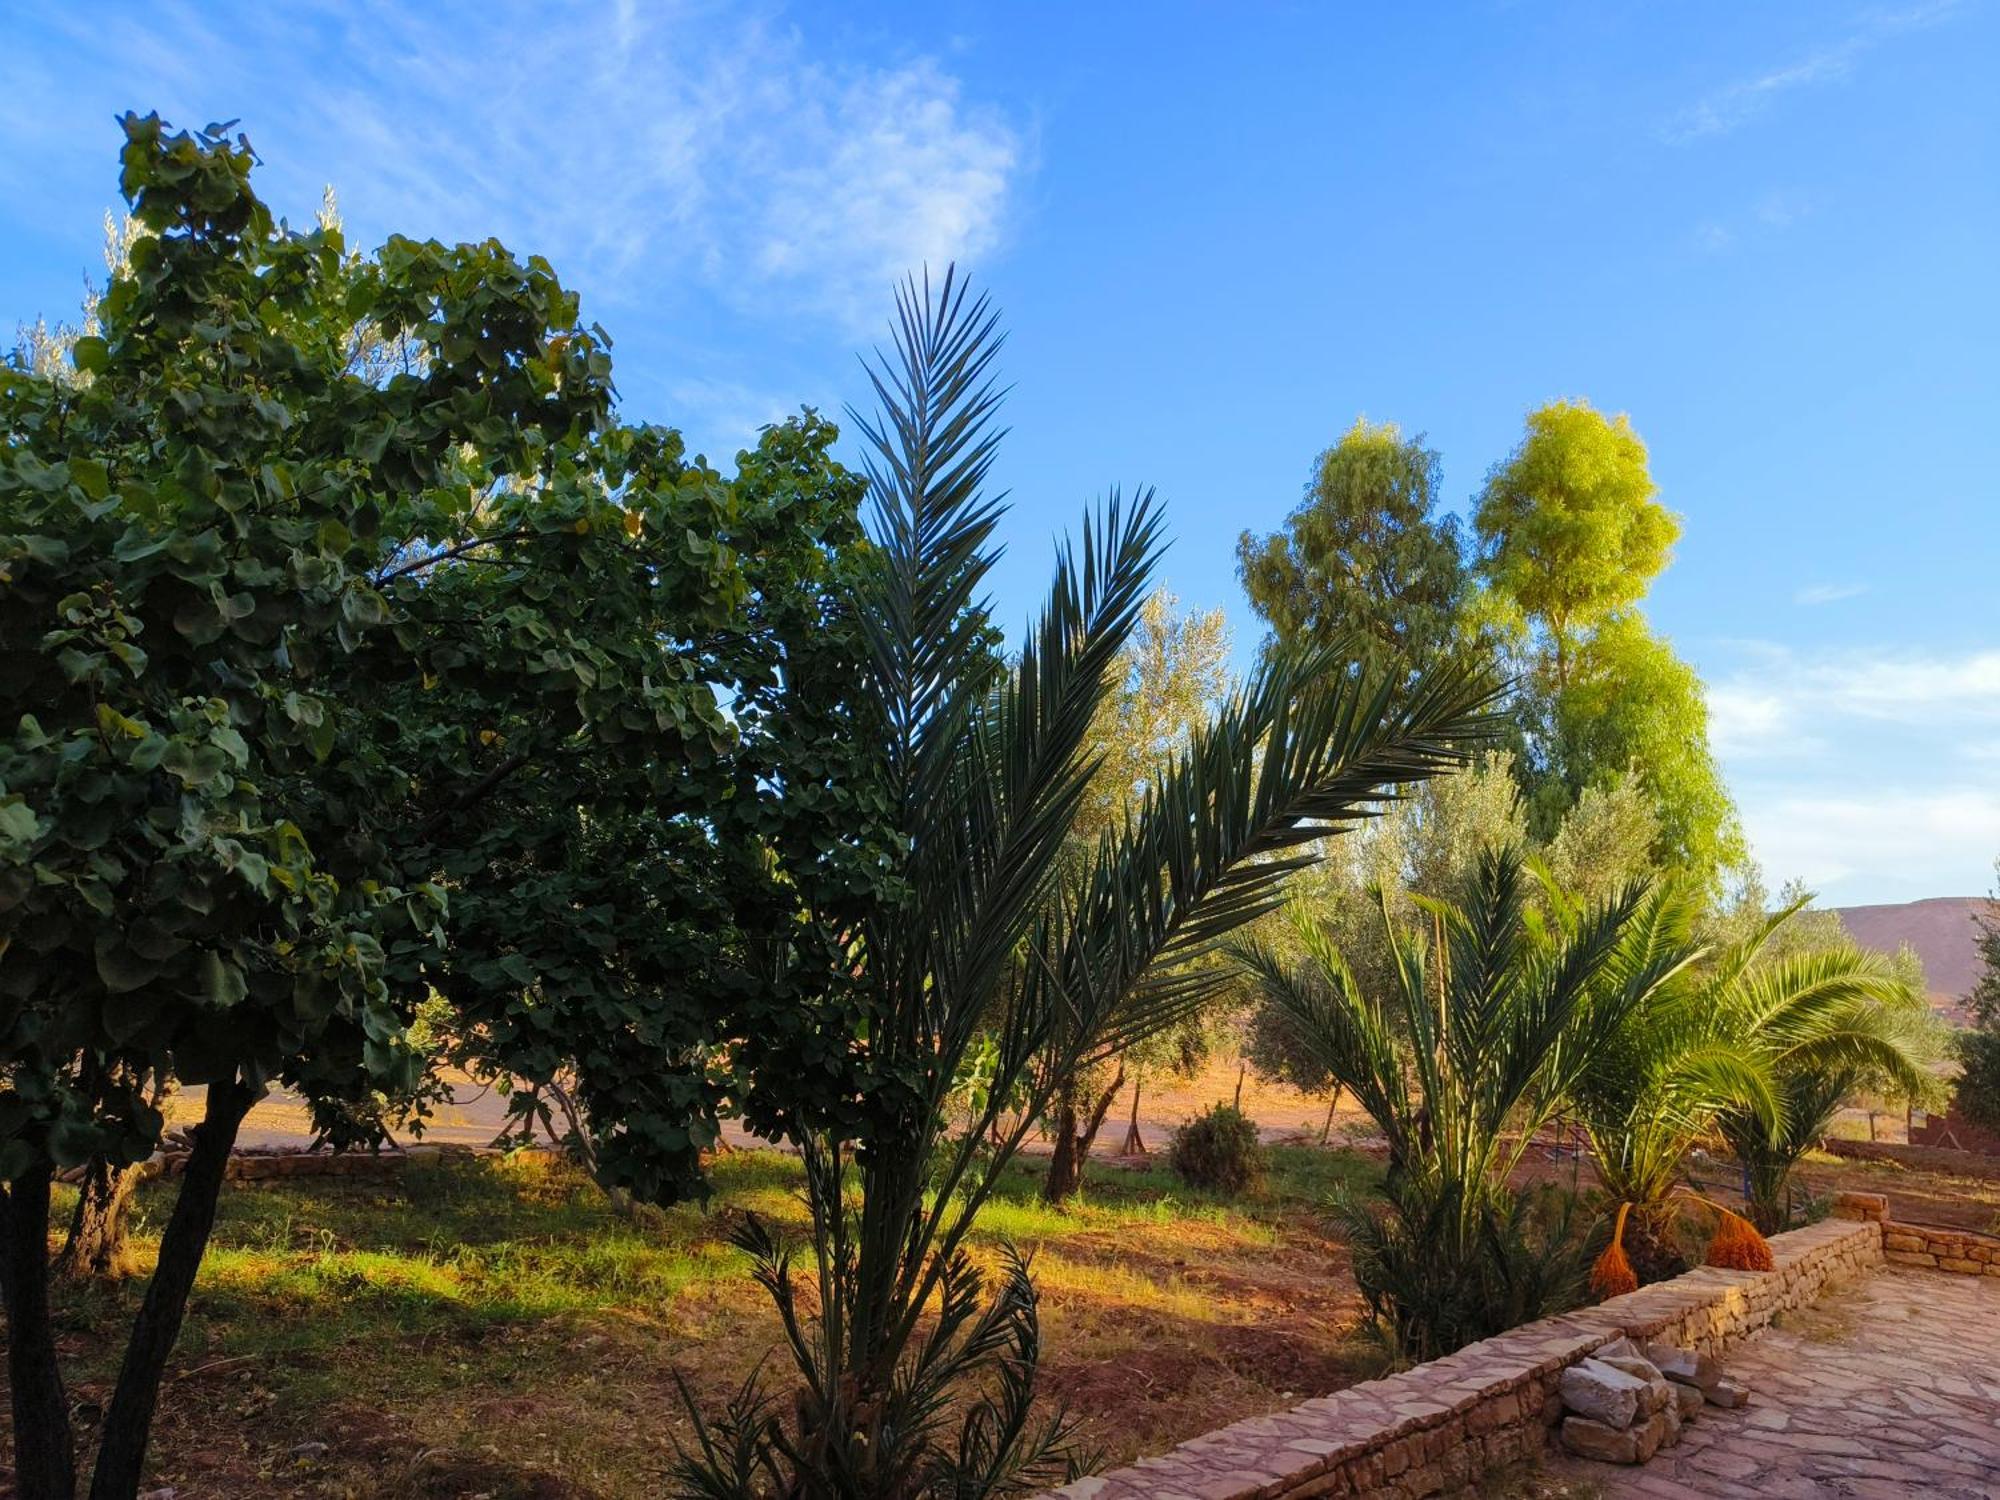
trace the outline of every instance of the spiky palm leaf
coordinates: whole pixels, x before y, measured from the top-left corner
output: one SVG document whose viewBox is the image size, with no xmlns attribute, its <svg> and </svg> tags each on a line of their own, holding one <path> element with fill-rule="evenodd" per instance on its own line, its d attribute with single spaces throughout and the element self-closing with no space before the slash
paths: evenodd
<svg viewBox="0 0 2000 1500">
<path fill-rule="evenodd" d="M 1791 1219 L 1791 1175 L 1800 1160 L 1819 1143 L 1848 1099 L 1867 1083 L 1888 1092 L 1921 1098 L 1932 1085 L 1937 1052 L 1924 997 L 1881 956 L 1846 945 L 1788 957 L 1742 973 L 1734 987 L 1733 1020 L 1765 1053 L 1778 1107 L 1772 1113 L 1725 1107 L 1715 1122 L 1745 1170 L 1753 1220 L 1768 1233 L 1788 1227 Z"/>
<path fill-rule="evenodd" d="M 1788 1170 L 1773 1155 L 1796 1161 L 1823 1126 L 1801 1139 L 1813 1116 L 1824 1118 L 1866 1073 L 1896 1088 L 1920 1089 L 1927 1074 L 1923 1032 L 1913 1021 L 1923 1003 L 1884 960 L 1848 945 L 1778 958 L 1766 956 L 1772 940 L 1807 903 L 1805 897 L 1770 915 L 1750 936 L 1709 956 L 1663 990 L 1599 1061 L 1580 1091 L 1581 1111 L 1602 1182 L 1615 1200 L 1631 1203 L 1641 1222 L 1657 1225 L 1671 1216 L 1669 1201 L 1684 1173 L 1687 1155 L 1701 1135 L 1722 1128 L 1746 1161 L 1762 1161 L 1777 1193 Z"/>
<path fill-rule="evenodd" d="M 1357 821 L 1391 788 L 1451 770 L 1497 733 L 1493 683 L 1460 667 L 1418 677 L 1371 675 L 1329 652 L 1277 656 L 1160 777 L 1126 826 L 1107 836 L 1079 879 L 1065 854 L 1093 765 L 1082 747 L 1147 591 L 1163 533 L 1150 493 L 1128 506 L 1114 497 L 1059 556 L 1052 591 L 1014 665 L 999 664 L 982 596 L 1000 507 L 982 496 L 998 440 L 991 369 L 999 343 L 993 312 L 949 273 L 940 289 L 910 284 L 899 297 L 894 354 L 871 371 L 882 411 L 860 425 L 869 442 L 875 545 L 852 603 L 867 639 L 867 691 L 883 708 L 882 772 L 904 855 L 895 894 L 852 924 L 849 960 L 868 1009 L 868 1033 L 855 1041 L 870 1081 L 851 1128 L 800 1129 L 819 1310 L 801 1317 L 788 1255 L 762 1229 L 752 1233 L 759 1278 L 777 1300 L 802 1387 L 793 1417 L 763 1429 L 787 1495 L 890 1499 L 1004 1494 L 1045 1482 L 1069 1430 L 1029 1423 L 1038 1335 L 1026 1268 L 1011 1263 L 990 1303 L 963 1247 L 976 1215 L 1060 1079 L 1094 1056 L 1174 1023 L 1203 998 L 1212 978 L 1186 964 L 1278 900 L 1282 879 L 1313 857 L 1312 843 Z M 998 1044 L 992 1080 L 962 1135 L 949 1138 L 944 1111 L 961 1064 L 983 1030 Z M 719 1442 L 688 1456 L 712 1496 L 743 1471 L 735 1446 Z"/>
</svg>

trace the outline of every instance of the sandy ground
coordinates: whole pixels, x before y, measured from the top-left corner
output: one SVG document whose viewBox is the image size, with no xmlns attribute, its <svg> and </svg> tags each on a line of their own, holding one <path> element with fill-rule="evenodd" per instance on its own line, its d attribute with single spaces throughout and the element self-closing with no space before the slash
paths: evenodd
<svg viewBox="0 0 2000 1500">
<path fill-rule="evenodd" d="M 1316 1141 L 1328 1117 L 1327 1100 L 1286 1086 L 1263 1083 L 1231 1062 L 1218 1060 L 1193 1077 L 1141 1084 L 1138 1119 L 1142 1138 L 1149 1149 L 1162 1148 L 1176 1126 L 1217 1102 L 1233 1102 L 1241 1076 L 1241 1105 L 1256 1122 L 1265 1141 L 1274 1141 L 1303 1136 Z M 506 1101 L 502 1094 L 466 1079 L 456 1087 L 454 1102 L 439 1109 L 421 1137 L 431 1143 L 485 1146 L 493 1141 L 506 1121 Z M 295 1096 L 278 1091 L 251 1110 L 238 1139 L 243 1147 L 303 1146 L 313 1136 L 307 1111 Z M 1131 1113 L 1132 1087 L 1126 1084 L 1103 1128 L 1098 1147 L 1106 1153 L 1115 1153 L 1124 1140 Z M 1345 1098 L 1333 1120 L 1331 1139 L 1339 1141 L 1374 1135 L 1364 1115 Z M 202 1090 L 194 1087 L 176 1095 L 169 1105 L 169 1119 L 176 1124 L 191 1124 L 200 1118 Z M 729 1125 L 724 1134 L 734 1144 L 747 1144 L 751 1138 Z"/>
</svg>

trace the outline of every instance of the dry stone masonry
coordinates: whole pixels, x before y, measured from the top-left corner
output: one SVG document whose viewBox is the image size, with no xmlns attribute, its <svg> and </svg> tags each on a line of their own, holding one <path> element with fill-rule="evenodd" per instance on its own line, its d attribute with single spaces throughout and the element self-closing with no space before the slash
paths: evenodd
<svg viewBox="0 0 2000 1500">
<path fill-rule="evenodd" d="M 1565 1417 L 1564 1372 L 1611 1349 L 1615 1358 L 1644 1359 L 1667 1388 L 1675 1413 L 1659 1425 L 1678 1429 L 1689 1409 L 1679 1390 L 1702 1388 L 1661 1367 L 1661 1360 L 1691 1376 L 1743 1339 L 1767 1326 L 1775 1315 L 1809 1305 L 1829 1283 L 1866 1275 L 1882 1265 L 1882 1224 L 1876 1220 L 1830 1220 L 1771 1238 L 1776 1269 L 1760 1273 L 1707 1267 L 1576 1312 L 1522 1326 L 1442 1359 L 1272 1414 L 1232 1425 L 1125 1468 L 1074 1483 L 1055 1493 L 1063 1500 L 1306 1500 L 1342 1496 L 1409 1500 L 1467 1490 L 1496 1468 L 1538 1457 Z M 1650 1382 L 1607 1363 L 1606 1367 L 1654 1399 Z M 1642 1397 L 1633 1395 L 1635 1421 Z"/>
<path fill-rule="evenodd" d="M 1561 1372 L 1557 1392 L 1564 1413 L 1559 1430 L 1564 1448 L 1581 1457 L 1618 1464 L 1643 1464 L 1663 1448 L 1673 1448 L 1680 1440 L 1683 1428 L 1706 1405 L 1739 1407 L 1747 1397 L 1741 1386 L 1727 1379 L 1715 1359 L 1696 1350 L 1663 1343 L 1648 1343 L 1643 1350 L 1622 1335 Z"/>
</svg>

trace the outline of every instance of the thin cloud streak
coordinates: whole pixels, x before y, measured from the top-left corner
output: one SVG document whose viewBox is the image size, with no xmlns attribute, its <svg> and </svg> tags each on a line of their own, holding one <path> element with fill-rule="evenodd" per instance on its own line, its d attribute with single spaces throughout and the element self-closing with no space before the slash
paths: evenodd
<svg viewBox="0 0 2000 1500">
<path fill-rule="evenodd" d="M 1931 3 L 1897 11 L 1864 13 L 1851 27 L 1847 35 L 1796 60 L 1724 86 L 1674 116 L 1661 127 L 1658 137 L 1669 145 L 1681 145 L 1729 134 L 1761 115 L 1784 96 L 1848 78 L 1863 56 L 1896 35 L 1941 23 L 1962 8 L 1962 0 L 1935 0 Z"/>
<path fill-rule="evenodd" d="M 1926 791 L 1890 787 L 1862 796 L 1825 791 L 1740 788 L 1741 813 L 1750 842 L 1764 870 L 1780 881 L 1796 878 L 1838 901 L 1850 882 L 1867 881 L 1866 893 L 1876 899 L 1913 899 L 1925 896 L 1977 894 L 1986 885 L 2000 841 L 2000 793 L 1987 786 L 1963 785 Z M 1928 889 L 1903 872 L 1922 869 L 1962 871 L 1956 889 Z"/>
<path fill-rule="evenodd" d="M 1755 663 L 1718 680 L 1710 696 L 1712 736 L 1720 754 L 1734 756 L 1796 752 L 1802 741 L 1849 732 L 1858 724 L 1905 726 L 1918 734 L 2000 723 L 2000 649 L 1951 656 L 1910 652 L 1850 651 L 1806 656 L 1783 647 L 1754 647 Z"/>
<path fill-rule="evenodd" d="M 1801 588 L 1794 595 L 1794 604 L 1806 607 L 1822 606 L 1861 596 L 1868 592 L 1868 584 L 1821 584 Z"/>
</svg>

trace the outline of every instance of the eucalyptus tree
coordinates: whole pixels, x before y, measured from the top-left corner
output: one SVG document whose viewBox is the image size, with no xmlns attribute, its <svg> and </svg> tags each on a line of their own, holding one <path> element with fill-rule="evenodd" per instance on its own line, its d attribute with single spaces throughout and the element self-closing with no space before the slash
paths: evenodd
<svg viewBox="0 0 2000 1500">
<path fill-rule="evenodd" d="M 851 606 L 867 646 L 858 697 L 877 706 L 875 777 L 894 836 L 895 880 L 841 916 L 862 1022 L 850 1035 L 863 1090 L 851 1118 L 794 1125 L 812 1221 L 812 1298 L 801 1299 L 794 1249 L 753 1218 L 741 1235 L 780 1314 L 800 1389 L 783 1409 L 754 1381 L 721 1413 L 702 1419 L 679 1472 L 680 1493 L 705 1496 L 968 1497 L 1032 1488 L 1074 1466 L 1069 1425 L 1032 1414 L 1039 1343 L 1034 1289 L 1024 1262 L 1004 1255 L 993 1294 L 967 1243 L 982 1207 L 1063 1077 L 1201 1007 L 1228 976 L 1193 962 L 1275 901 L 1287 874 L 1313 860 L 1315 845 L 1361 818 L 1384 789 L 1445 773 L 1495 732 L 1492 684 L 1458 666 L 1390 682 L 1325 649 L 1276 654 L 1198 730 L 1083 862 L 1065 857 L 1095 771 L 1087 734 L 1145 598 L 1163 527 L 1152 496 L 1109 501 L 1058 554 L 1053 586 L 1016 660 L 1002 667 L 991 650 L 984 587 L 1002 508 L 982 493 L 997 447 L 996 315 L 950 274 L 900 296 L 893 357 L 870 369 L 882 409 L 868 422 L 874 549 L 864 558 Z M 962 1133 L 947 1113 L 962 1063 L 983 1039 L 994 1051 L 988 1088 Z"/>
<path fill-rule="evenodd" d="M 1552 920 L 1532 909 L 1525 860 L 1516 848 L 1489 848 L 1478 854 L 1456 900 L 1422 898 L 1420 920 L 1404 926 L 1382 911 L 1392 950 L 1392 980 L 1366 987 L 1330 935 L 1301 908 L 1295 915 L 1302 960 L 1292 963 L 1262 944 L 1241 944 L 1237 956 L 1270 1005 L 1289 1020 L 1298 1043 L 1368 1113 L 1389 1144 L 1381 1213 L 1355 1203 L 1346 1209 L 1356 1276 L 1378 1330 L 1402 1356 L 1425 1360 L 1553 1309 L 1577 1265 L 1560 1234 L 1535 1243 L 1523 1205 L 1507 1184 L 1541 1128 L 1565 1105 L 1601 1050 L 1687 962 L 1686 912 L 1672 897 L 1633 881 L 1586 909 L 1551 894 Z"/>
<path fill-rule="evenodd" d="M 1301 504 L 1288 515 L 1279 531 L 1260 537 L 1244 530 L 1237 543 L 1237 569 L 1249 601 L 1279 640 L 1352 641 L 1377 661 L 1418 661 L 1449 650 L 1486 651 L 1466 609 L 1472 580 L 1457 517 L 1440 510 L 1441 458 L 1420 435 L 1406 438 L 1394 423 L 1372 424 L 1362 417 L 1316 460 Z"/>
<path fill-rule="evenodd" d="M 1649 627 L 1642 610 L 1644 596 L 1671 559 L 1681 522 L 1659 502 L 1646 447 L 1626 415 L 1606 416 L 1584 401 L 1556 401 L 1529 413 L 1522 442 L 1485 480 L 1474 515 L 1484 607 L 1511 640 L 1523 688 L 1518 705 L 1526 750 L 1520 766 L 1537 836 L 1552 837 L 1556 823 L 1586 790 L 1635 771 L 1659 821 L 1654 861 L 1712 886 L 1745 856 L 1740 824 L 1709 745 L 1706 694 L 1699 676 Z"/>
</svg>

